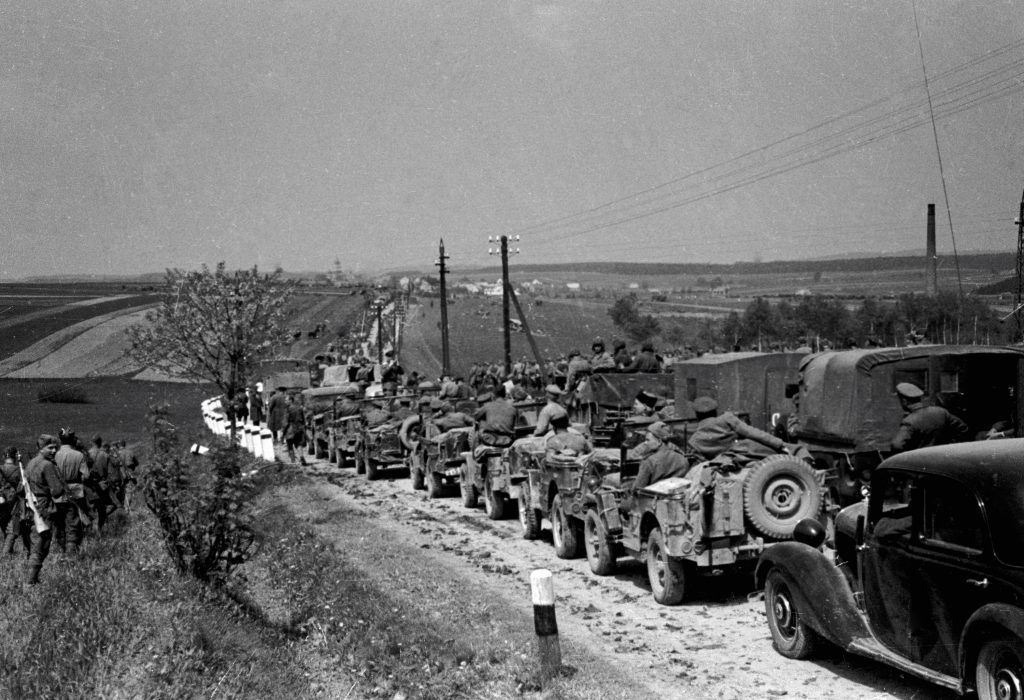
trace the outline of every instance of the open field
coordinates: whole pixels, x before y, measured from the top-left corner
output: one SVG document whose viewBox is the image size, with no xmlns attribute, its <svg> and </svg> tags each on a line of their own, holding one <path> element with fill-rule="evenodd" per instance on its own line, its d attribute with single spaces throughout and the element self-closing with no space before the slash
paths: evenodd
<svg viewBox="0 0 1024 700">
<path fill-rule="evenodd" d="M 146 412 L 151 403 L 168 402 L 171 406 L 172 422 L 184 429 L 197 430 L 204 428 L 199 411 L 199 403 L 213 393 L 211 387 L 180 383 L 142 382 L 110 377 L 68 381 L 64 380 L 18 380 L 0 379 L 0 398 L 3 408 L 0 412 L 0 446 L 18 445 L 26 455 L 34 451 L 35 438 L 41 433 L 55 434 L 62 427 L 70 427 L 86 440 L 97 432 L 107 439 L 124 439 L 130 443 L 143 444 L 147 443 Z M 85 393 L 89 403 L 40 403 L 37 399 L 38 392 L 75 387 Z"/>
</svg>

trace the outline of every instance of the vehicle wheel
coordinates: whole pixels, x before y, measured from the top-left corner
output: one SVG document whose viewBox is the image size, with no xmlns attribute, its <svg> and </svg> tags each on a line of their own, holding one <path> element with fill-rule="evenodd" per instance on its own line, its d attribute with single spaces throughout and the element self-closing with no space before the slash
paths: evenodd
<svg viewBox="0 0 1024 700">
<path fill-rule="evenodd" d="M 338 450 L 334 448 L 328 448 L 327 454 L 328 462 L 332 464 L 339 464 L 339 459 Z"/>
<path fill-rule="evenodd" d="M 541 528 L 541 515 L 540 510 L 530 507 L 529 490 L 525 485 L 521 487 L 518 502 L 519 519 L 522 529 L 524 539 L 529 540 L 534 540 L 538 538 Z"/>
<path fill-rule="evenodd" d="M 813 468 L 803 460 L 787 455 L 771 455 L 752 467 L 744 486 L 744 509 L 750 525 L 763 535 L 778 540 L 791 540 L 795 525 L 804 518 L 816 518 L 821 510 L 822 496 Z"/>
<path fill-rule="evenodd" d="M 494 491 L 490 481 L 485 478 L 484 487 L 484 505 L 486 514 L 490 520 L 498 520 L 503 518 L 505 509 L 506 493 Z"/>
<path fill-rule="evenodd" d="M 579 531 L 574 519 L 570 520 L 563 511 L 561 494 L 556 494 L 551 505 L 550 518 L 552 525 L 552 536 L 556 556 L 563 559 L 572 559 L 579 557 L 580 543 Z"/>
<path fill-rule="evenodd" d="M 790 589 L 789 579 L 778 569 L 771 569 L 768 574 L 765 585 L 765 605 L 768 622 L 774 646 L 781 655 L 794 659 L 805 659 L 812 655 L 820 640 L 818 633 L 804 623 Z"/>
<path fill-rule="evenodd" d="M 358 451 L 357 451 L 354 458 L 355 462 L 356 469 L 356 473 L 360 475 L 365 473 L 366 469 L 366 458 L 364 454 Z"/>
<path fill-rule="evenodd" d="M 463 506 L 467 508 L 477 508 L 478 496 L 476 486 L 469 479 L 464 468 L 460 473 L 460 488 Z"/>
<path fill-rule="evenodd" d="M 378 479 L 378 463 L 372 458 L 368 456 L 364 460 L 366 477 L 368 481 L 372 481 Z"/>
<path fill-rule="evenodd" d="M 612 574 L 616 568 L 616 559 L 613 553 L 611 542 L 597 512 L 593 509 L 587 509 L 584 521 L 584 544 L 587 558 L 592 572 L 597 575 L 604 576 Z"/>
<path fill-rule="evenodd" d="M 441 497 L 443 493 L 444 487 L 442 476 L 436 472 L 430 471 L 425 477 L 427 496 L 429 499 L 433 499 Z"/>
<path fill-rule="evenodd" d="M 672 557 L 665 550 L 664 539 L 660 529 L 655 527 L 648 536 L 646 561 L 649 581 L 655 601 L 664 605 L 677 605 L 683 602 L 686 598 L 689 571 L 686 562 Z"/>
<path fill-rule="evenodd" d="M 336 449 L 336 462 L 339 468 L 344 468 L 349 466 L 347 457 L 345 451 L 340 448 Z"/>
<path fill-rule="evenodd" d="M 311 453 L 318 459 L 322 459 L 327 457 L 327 452 L 325 448 L 321 446 L 320 441 L 315 439 L 311 441 Z"/>
<path fill-rule="evenodd" d="M 975 669 L 975 686 L 979 700 L 1020 700 L 1024 695 L 1024 642 L 1010 634 L 985 642 L 979 652 Z"/>
</svg>

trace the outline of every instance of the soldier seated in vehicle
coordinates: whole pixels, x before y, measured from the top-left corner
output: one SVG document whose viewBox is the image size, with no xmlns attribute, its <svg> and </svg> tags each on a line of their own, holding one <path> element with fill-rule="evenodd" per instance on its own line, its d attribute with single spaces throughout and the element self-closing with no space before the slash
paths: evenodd
<svg viewBox="0 0 1024 700">
<path fill-rule="evenodd" d="M 567 417 L 567 413 L 565 409 L 559 402 L 560 397 L 563 395 L 563 391 L 555 384 L 549 384 L 545 389 L 547 403 L 539 410 L 537 423 L 533 432 L 533 436 L 541 436 L 546 434 L 551 427 L 551 423 L 554 418 L 561 416 Z"/>
<path fill-rule="evenodd" d="M 585 436 L 569 428 L 569 417 L 564 413 L 551 418 L 551 427 L 553 431 L 545 441 L 546 454 L 570 455 L 574 456 L 591 453 L 593 448 Z"/>
<path fill-rule="evenodd" d="M 515 427 L 518 422 L 519 412 L 507 397 L 504 385 L 500 384 L 495 387 L 493 398 L 478 409 L 473 416 L 478 423 L 477 441 L 480 445 L 503 448 L 511 445 L 515 438 Z"/>
<path fill-rule="evenodd" d="M 674 441 L 671 429 L 664 422 L 658 421 L 648 426 L 645 440 L 647 456 L 641 461 L 638 473 L 631 485 L 627 487 L 625 496 L 620 505 L 620 511 L 627 512 L 633 507 L 636 492 L 650 485 L 671 477 L 684 477 L 690 468 L 690 462 Z"/>
<path fill-rule="evenodd" d="M 431 400 L 429 406 L 433 415 L 432 419 L 439 432 L 442 434 L 454 429 L 475 426 L 474 420 L 467 414 L 454 410 L 451 404 L 438 398 Z"/>
<path fill-rule="evenodd" d="M 771 454 L 783 453 L 792 454 L 795 449 L 776 436 L 748 425 L 734 414 L 728 411 L 718 415 L 718 403 L 710 397 L 702 396 L 693 401 L 693 408 L 699 423 L 689 440 L 689 446 L 700 460 L 713 460 L 737 469 L 752 461 L 761 459 Z"/>
<path fill-rule="evenodd" d="M 345 417 L 358 415 L 360 411 L 360 406 L 357 400 L 359 393 L 359 389 L 357 385 L 352 384 L 345 388 L 342 394 L 343 398 L 337 405 L 337 417 Z"/>
</svg>

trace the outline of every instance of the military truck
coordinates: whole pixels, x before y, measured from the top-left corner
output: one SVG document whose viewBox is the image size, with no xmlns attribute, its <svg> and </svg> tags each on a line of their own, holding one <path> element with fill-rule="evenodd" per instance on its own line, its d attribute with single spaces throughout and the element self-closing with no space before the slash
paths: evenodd
<svg viewBox="0 0 1024 700">
<path fill-rule="evenodd" d="M 1003 423 L 1005 436 L 1021 436 L 1024 411 L 1024 349 L 1017 347 L 937 345 L 917 346 L 825 352 L 806 356 L 800 365 L 797 418 L 794 437 L 812 453 L 817 468 L 826 472 L 830 507 L 834 511 L 861 498 L 861 489 L 874 469 L 891 451 L 891 442 L 904 415 L 894 387 L 908 381 L 924 390 L 928 402 L 942 405 L 965 422 L 980 437 L 997 423 Z"/>
<path fill-rule="evenodd" d="M 635 400 L 641 392 L 659 399 L 674 399 L 675 405 L 671 413 L 676 419 L 691 420 L 695 418 L 691 402 L 700 396 L 709 396 L 718 402 L 720 410 L 743 415 L 750 424 L 762 430 L 771 430 L 771 417 L 789 407 L 785 388 L 797 381 L 800 361 L 807 356 L 803 353 L 775 353 L 739 352 L 709 355 L 673 363 L 671 373 L 599 373 L 591 375 L 581 386 L 569 404 L 570 421 L 587 426 L 595 445 L 615 447 L 622 441 L 621 422 L 633 416 Z"/>
<path fill-rule="evenodd" d="M 328 444 L 328 452 L 335 457 L 331 460 L 342 468 L 352 465 L 357 466 L 357 473 L 364 473 L 364 467 L 358 459 L 362 444 L 363 414 L 372 405 L 370 400 L 358 399 L 359 413 L 352 415 L 343 415 L 342 406 L 345 396 L 335 396 L 333 400 L 329 419 L 327 424 Z"/>
<path fill-rule="evenodd" d="M 634 414 L 634 403 L 640 391 L 663 399 L 674 396 L 674 376 L 670 373 L 609 373 L 594 373 L 583 381 L 573 396 L 569 398 L 568 411 L 571 423 L 586 427 L 595 446 L 615 447 L 622 441 L 618 430 L 620 423 Z"/>
</svg>

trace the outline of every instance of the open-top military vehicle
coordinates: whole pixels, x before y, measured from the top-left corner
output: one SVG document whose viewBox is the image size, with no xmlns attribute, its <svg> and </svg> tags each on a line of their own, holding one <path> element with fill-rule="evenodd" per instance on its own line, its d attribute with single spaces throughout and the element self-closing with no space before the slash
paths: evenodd
<svg viewBox="0 0 1024 700">
<path fill-rule="evenodd" d="M 310 388 L 302 391 L 306 437 L 309 454 L 321 459 L 327 457 L 331 463 L 337 462 L 337 456 L 332 439 L 332 423 L 334 416 L 335 399 L 352 390 L 350 384 Z"/>
<path fill-rule="evenodd" d="M 357 473 L 365 472 L 368 481 L 378 479 L 380 470 L 407 466 L 406 458 L 410 450 L 400 441 L 399 433 L 402 421 L 412 414 L 411 408 L 401 402 L 411 402 L 411 397 L 397 397 L 389 402 L 391 411 L 387 412 L 380 406 L 375 406 L 364 413 L 361 434 L 361 442 L 357 455 Z"/>
<path fill-rule="evenodd" d="M 519 445 L 521 484 L 519 490 L 519 512 L 523 538 L 535 539 L 539 536 L 544 518 L 550 520 L 556 556 L 563 558 L 575 558 L 581 554 L 586 510 L 596 505 L 592 489 L 600 483 L 602 478 L 617 473 L 620 468 L 623 450 L 616 448 L 599 448 L 585 455 L 563 455 L 546 453 L 542 442 L 537 445 Z"/>
<path fill-rule="evenodd" d="M 454 485 L 459 479 L 465 460 L 464 454 L 469 451 L 474 428 L 470 427 L 452 429 L 442 433 L 428 420 L 428 425 L 425 431 L 425 435 L 418 440 L 416 447 L 409 455 L 410 476 L 413 489 L 425 489 L 428 498 L 436 498 L 442 496 L 446 485 Z"/>
<path fill-rule="evenodd" d="M 742 463 L 695 462 L 686 476 L 661 480 L 636 491 L 631 498 L 626 498 L 641 460 L 627 459 L 618 472 L 593 470 L 586 474 L 578 508 L 581 512 L 584 547 L 593 573 L 606 576 L 615 570 L 618 556 L 627 555 L 645 563 L 655 601 L 668 605 L 680 604 L 690 592 L 693 577 L 698 573 L 755 566 L 759 555 L 771 543 L 791 539 L 795 525 L 801 520 L 819 516 L 823 500 L 822 475 L 814 470 L 805 455 L 776 454 Z"/>
<path fill-rule="evenodd" d="M 1021 420 L 1024 409 L 1024 348 L 981 346 L 925 345 L 905 347 L 827 352 L 806 356 L 801 365 L 795 438 L 812 453 L 817 468 L 826 472 L 831 511 L 860 499 L 861 488 L 870 478 L 871 471 L 891 452 L 891 442 L 904 415 L 894 387 L 900 382 L 911 382 L 923 390 L 928 401 L 943 406 L 965 422 L 974 434 L 983 434 L 999 422 L 1005 425 L 1004 432 L 1011 436 L 1023 436 Z"/>
<path fill-rule="evenodd" d="M 508 500 L 518 500 L 520 480 L 513 481 L 513 473 L 519 469 L 512 464 L 512 445 L 500 447 L 477 445 L 474 449 L 463 452 L 464 462 L 460 469 L 460 486 L 464 507 L 475 508 L 480 496 L 483 496 L 485 511 L 491 520 L 504 518 Z M 535 428 L 538 412 L 543 403 L 538 402 L 515 403 L 519 413 L 516 435 L 516 439 L 530 436 Z"/>
</svg>

